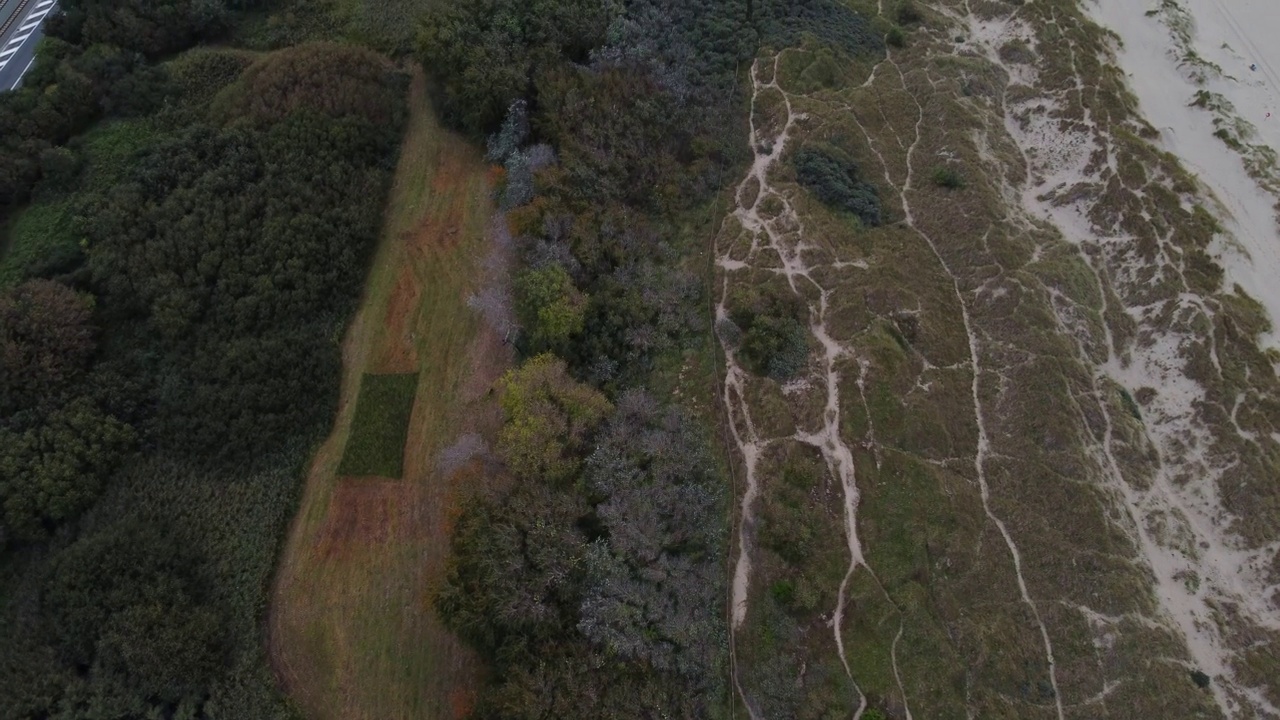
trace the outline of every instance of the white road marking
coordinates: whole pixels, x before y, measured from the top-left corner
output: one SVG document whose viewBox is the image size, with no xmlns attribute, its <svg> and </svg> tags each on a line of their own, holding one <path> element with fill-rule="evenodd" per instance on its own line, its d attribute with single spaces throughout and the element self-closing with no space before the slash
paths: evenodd
<svg viewBox="0 0 1280 720">
<path fill-rule="evenodd" d="M 35 57 L 33 56 L 26 66 L 18 76 L 18 77 L 11 86 L 8 90 L 13 90 L 17 88 L 26 73 L 34 63 Z"/>
</svg>

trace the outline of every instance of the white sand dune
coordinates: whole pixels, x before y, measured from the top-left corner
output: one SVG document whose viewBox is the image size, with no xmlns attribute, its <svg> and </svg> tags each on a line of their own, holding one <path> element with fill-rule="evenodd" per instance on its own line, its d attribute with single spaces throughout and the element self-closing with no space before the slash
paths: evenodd
<svg viewBox="0 0 1280 720">
<path fill-rule="evenodd" d="M 1280 42 L 1280 3 L 1275 0 L 1179 0 L 1173 3 L 1095 0 L 1085 6 L 1098 23 L 1115 31 L 1124 42 L 1116 56 L 1138 98 L 1143 116 L 1162 132 L 1160 145 L 1177 156 L 1217 196 L 1227 214 L 1226 225 L 1235 242 L 1226 238 L 1218 251 L 1226 272 L 1226 286 L 1237 283 L 1268 310 L 1274 328 L 1280 318 L 1280 232 L 1276 220 L 1277 197 L 1263 188 L 1247 170 L 1242 157 L 1215 136 L 1215 112 L 1192 105 L 1201 89 L 1221 96 L 1229 102 L 1235 117 L 1253 127 L 1248 142 L 1280 151 Z M 1279 336 L 1274 332 L 1264 341 L 1275 347 Z M 1202 61 L 1188 60 L 1191 52 Z"/>
</svg>

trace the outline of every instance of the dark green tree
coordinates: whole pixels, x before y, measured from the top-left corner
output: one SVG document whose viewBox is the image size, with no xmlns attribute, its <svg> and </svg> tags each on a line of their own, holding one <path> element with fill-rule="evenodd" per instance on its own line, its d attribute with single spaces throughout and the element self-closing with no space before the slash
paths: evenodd
<svg viewBox="0 0 1280 720">
<path fill-rule="evenodd" d="M 0 428 L 0 502 L 3 506 L 3 526 L 15 537 L 26 540 L 40 539 L 52 527 L 75 517 L 97 499 L 110 472 L 114 470 L 136 439 L 132 428 L 102 412 L 87 398 L 79 398 L 51 412 L 36 425 L 21 432 Z"/>
<path fill-rule="evenodd" d="M 91 323 L 92 299 L 56 282 L 45 280 L 30 280 L 0 294 L 0 425 L 15 412 L 47 405 L 60 397 L 67 387 L 83 375 L 95 350 L 95 329 Z"/>
<path fill-rule="evenodd" d="M 200 702 L 211 683 L 222 670 L 224 646 L 220 628 L 222 617 L 194 572 L 201 562 L 168 528 L 151 520 L 132 517 L 79 540 L 56 558 L 41 596 L 45 632 L 63 663 L 84 677 L 97 694 L 129 698 L 144 712 L 171 712 L 180 702 Z"/>
<path fill-rule="evenodd" d="M 867 227 L 874 227 L 882 224 L 881 202 L 873 186 L 859 178 L 857 163 L 835 148 L 808 146 L 797 151 L 793 159 L 798 181 L 823 203 L 836 209 L 852 213 Z"/>
</svg>

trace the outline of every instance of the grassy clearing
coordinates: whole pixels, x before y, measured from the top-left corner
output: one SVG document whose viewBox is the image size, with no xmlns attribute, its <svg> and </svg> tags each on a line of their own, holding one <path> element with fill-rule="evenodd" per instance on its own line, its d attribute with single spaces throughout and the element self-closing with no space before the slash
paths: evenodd
<svg viewBox="0 0 1280 720">
<path fill-rule="evenodd" d="M 473 464 L 446 478 L 436 470 L 435 456 L 464 432 L 493 433 L 500 418 L 487 390 L 508 362 L 506 349 L 465 304 L 486 251 L 484 231 L 491 209 L 486 170 L 475 150 L 438 126 L 425 97 L 423 77 L 414 78 L 409 123 L 384 228 L 359 312 L 344 342 L 344 377 L 338 413 L 330 436 L 316 454 L 278 574 L 271 623 L 271 650 L 282 681 L 309 716 L 317 718 L 457 718 L 470 708 L 479 665 L 471 652 L 441 626 L 431 607 L 432 584 L 443 570 L 451 522 L 461 492 L 486 480 Z M 339 453 L 357 430 L 357 385 L 363 373 L 415 373 L 418 379 L 404 447 L 402 480 L 350 482 L 339 478 Z"/>
<path fill-rule="evenodd" d="M 25 277 L 44 274 L 59 267 L 72 265 L 78 260 L 82 252 L 73 224 L 73 210 L 69 202 L 60 200 L 32 204 L 21 211 L 10 223 L 6 243 L 0 258 L 0 288 L 15 284 Z"/>
<path fill-rule="evenodd" d="M 157 137 L 155 129 L 145 120 L 118 120 L 96 127 L 81 138 L 87 161 L 82 181 L 90 188 L 96 190 L 106 189 L 123 177 L 131 165 L 133 157 L 136 153 L 154 143 Z"/>
<path fill-rule="evenodd" d="M 7 229 L 0 251 L 0 287 L 11 285 L 28 276 L 47 276 L 74 265 L 81 260 L 83 252 L 79 236 L 75 231 L 75 207 L 60 190 L 45 193 L 13 217 Z M 96 126 L 77 140 L 84 157 L 84 164 L 77 183 L 90 190 L 104 190 L 123 176 L 134 153 L 154 142 L 157 135 L 147 122 L 142 120 L 119 120 Z"/>
<path fill-rule="evenodd" d="M 417 373 L 396 374 L 365 374 L 362 379 L 349 437 L 338 470 L 339 475 L 369 475 L 391 478 L 400 478 L 403 471 L 404 448 L 418 379 Z"/>
</svg>

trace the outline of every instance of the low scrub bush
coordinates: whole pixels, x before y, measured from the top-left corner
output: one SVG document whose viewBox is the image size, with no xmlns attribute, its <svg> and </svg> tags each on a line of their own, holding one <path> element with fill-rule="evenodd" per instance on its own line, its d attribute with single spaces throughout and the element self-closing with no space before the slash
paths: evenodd
<svg viewBox="0 0 1280 720">
<path fill-rule="evenodd" d="M 731 301 L 729 318 L 741 332 L 741 342 L 736 351 L 745 368 L 756 374 L 778 380 L 785 380 L 795 376 L 804 368 L 808 355 L 808 331 L 802 320 L 805 311 L 802 304 L 794 296 L 780 292 L 758 291 L 741 291 Z"/>
<path fill-rule="evenodd" d="M 919 9 L 912 0 L 906 0 L 899 4 L 895 14 L 897 22 L 902 25 L 908 25 L 922 22 L 923 16 Z"/>
<path fill-rule="evenodd" d="M 958 171 L 953 168 L 947 167 L 940 167 L 933 170 L 932 179 L 935 185 L 949 189 L 959 189 L 965 187 L 965 181 L 962 175 Z"/>
</svg>

